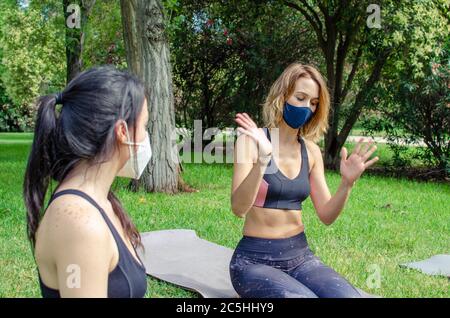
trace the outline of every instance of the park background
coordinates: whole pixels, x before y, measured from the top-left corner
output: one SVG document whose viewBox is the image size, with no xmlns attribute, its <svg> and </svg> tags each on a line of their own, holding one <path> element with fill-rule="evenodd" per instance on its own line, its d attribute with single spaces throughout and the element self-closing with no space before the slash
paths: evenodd
<svg viewBox="0 0 450 318">
<path fill-rule="evenodd" d="M 345 145 L 351 152 L 356 136 L 372 137 L 377 141 L 379 161 L 358 180 L 341 215 L 332 226 L 320 224 L 309 197 L 304 205 L 303 218 L 311 247 L 323 260 L 359 288 L 384 297 L 450 297 L 448 277 L 428 276 L 417 271 L 400 268 L 399 264 L 450 252 L 450 147 L 449 2 L 442 0 L 384 1 L 330 0 L 217 1 L 141 0 L 68 0 L 27 1 L 1 0 L 0 8 L 0 297 L 40 297 L 36 268 L 26 236 L 26 215 L 22 195 L 23 176 L 33 136 L 36 97 L 58 92 L 80 71 L 98 65 L 111 64 L 120 69 L 128 69 L 142 78 L 150 97 L 149 108 L 151 114 L 160 114 L 149 128 L 153 153 L 152 161 L 139 182 L 118 178 L 113 188 L 141 232 L 164 229 L 185 228 L 195 230 L 200 237 L 234 249 L 241 236 L 243 220 L 234 216 L 230 207 L 232 163 L 209 163 L 208 154 L 180 151 L 181 165 L 161 160 L 172 148 L 166 133 L 178 129 L 193 134 L 194 120 L 201 120 L 203 129 L 215 127 L 221 130 L 236 127 L 233 119 L 236 112 L 246 112 L 262 126 L 261 106 L 270 86 L 286 66 L 295 61 L 316 66 L 326 78 L 332 100 L 329 131 L 318 143 L 322 150 L 326 167 L 326 179 L 333 194 L 341 180 L 338 169 L 340 148 Z M 148 297 L 198 297 L 196 294 L 148 277 Z M 218 134 L 202 143 L 224 146 L 234 135 Z M 380 284 L 375 286 L 369 282 L 374 270 L 379 270 Z M 194 156 L 201 163 L 192 162 Z"/>
</svg>

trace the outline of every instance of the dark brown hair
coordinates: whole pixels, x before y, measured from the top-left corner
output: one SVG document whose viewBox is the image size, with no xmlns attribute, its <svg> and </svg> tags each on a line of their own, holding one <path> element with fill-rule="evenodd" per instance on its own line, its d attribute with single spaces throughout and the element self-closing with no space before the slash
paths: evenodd
<svg viewBox="0 0 450 318">
<path fill-rule="evenodd" d="M 54 94 L 40 97 L 37 102 L 38 109 L 33 142 L 31 152 L 29 156 L 23 186 L 23 192 L 27 213 L 27 227 L 28 237 L 34 248 L 35 244 L 35 235 L 40 221 L 44 213 L 43 205 L 49 184 L 52 180 L 60 183 L 81 159 L 93 165 L 107 161 L 112 154 L 117 144 L 114 126 L 118 120 L 126 120 L 128 127 L 134 127 L 138 116 L 142 109 L 145 98 L 145 91 L 141 82 L 134 76 L 126 72 L 120 71 L 110 66 L 93 67 L 81 73 L 71 81 L 58 97 Z M 108 198 L 126 234 L 135 248 L 141 244 L 139 233 L 113 192 L 109 191 Z M 56 97 L 62 105 L 61 110 L 57 112 Z"/>
</svg>

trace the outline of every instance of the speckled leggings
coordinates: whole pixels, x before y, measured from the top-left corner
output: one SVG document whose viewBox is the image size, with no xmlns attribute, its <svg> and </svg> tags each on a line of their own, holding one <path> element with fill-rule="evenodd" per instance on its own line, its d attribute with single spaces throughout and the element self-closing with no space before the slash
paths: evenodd
<svg viewBox="0 0 450 318">
<path fill-rule="evenodd" d="M 238 294 L 244 298 L 302 298 L 306 297 L 337 298 L 351 298 L 362 297 L 358 291 L 344 278 L 334 270 L 324 264 L 309 248 L 305 233 L 301 232 L 300 234 L 287 238 L 277 239 L 271 239 L 243 236 L 235 250 L 231 260 L 229 268 L 232 285 Z"/>
</svg>

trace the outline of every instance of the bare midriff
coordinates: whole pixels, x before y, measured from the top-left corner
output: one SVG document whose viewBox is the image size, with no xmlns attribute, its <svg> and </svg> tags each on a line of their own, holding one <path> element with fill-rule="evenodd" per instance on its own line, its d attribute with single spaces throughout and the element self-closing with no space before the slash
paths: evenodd
<svg viewBox="0 0 450 318">
<path fill-rule="evenodd" d="M 266 238 L 287 238 L 303 232 L 304 228 L 301 215 L 302 210 L 290 210 L 266 208 L 252 206 L 245 216 L 245 220 L 243 232 L 243 235 L 248 236 Z"/>
</svg>

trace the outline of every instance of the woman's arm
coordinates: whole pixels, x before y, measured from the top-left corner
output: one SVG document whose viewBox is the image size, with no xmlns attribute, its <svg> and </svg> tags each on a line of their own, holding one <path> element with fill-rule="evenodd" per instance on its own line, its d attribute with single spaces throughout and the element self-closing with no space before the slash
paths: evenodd
<svg viewBox="0 0 450 318">
<path fill-rule="evenodd" d="M 311 194 L 311 198 L 317 214 L 319 218 L 324 224 L 329 225 L 335 221 L 344 207 L 349 197 L 352 188 L 356 180 L 359 178 L 366 168 L 370 166 L 378 160 L 378 156 L 368 161 L 367 160 L 376 149 L 375 145 L 368 150 L 372 140 L 365 144 L 363 149 L 361 149 L 363 139 L 361 137 L 352 154 L 347 159 L 347 150 L 344 146 L 341 151 L 341 161 L 340 165 L 341 181 L 339 186 L 334 196 L 331 196 L 328 186 L 325 179 L 324 166 L 322 155 L 319 147 L 313 143 L 311 148 L 315 163 L 310 174 Z"/>
<path fill-rule="evenodd" d="M 231 205 L 233 213 L 239 217 L 244 217 L 255 201 L 258 191 L 260 183 L 263 177 L 265 169 L 270 159 L 272 147 L 262 129 L 258 128 L 248 115 L 244 114 L 237 114 L 235 121 L 241 126 L 237 130 L 243 133 L 237 139 L 234 150 L 234 160 L 231 199 Z"/>
<path fill-rule="evenodd" d="M 242 134 L 237 139 L 234 151 L 234 159 L 232 185 L 231 204 L 233 213 L 239 217 L 244 217 L 255 201 L 258 191 L 258 186 L 263 178 L 264 172 L 269 160 L 265 159 L 260 160 L 256 160 L 256 154 L 257 152 L 255 143 L 249 136 Z"/>
<path fill-rule="evenodd" d="M 77 204 L 72 204 L 60 203 L 54 212 L 58 217 L 52 221 L 54 225 L 50 230 L 53 243 L 52 245 L 58 278 L 58 287 L 61 297 L 107 297 L 108 278 L 110 265 L 112 260 L 111 237 L 105 222 L 96 209 L 83 202 L 82 204 L 79 199 Z"/>
</svg>

